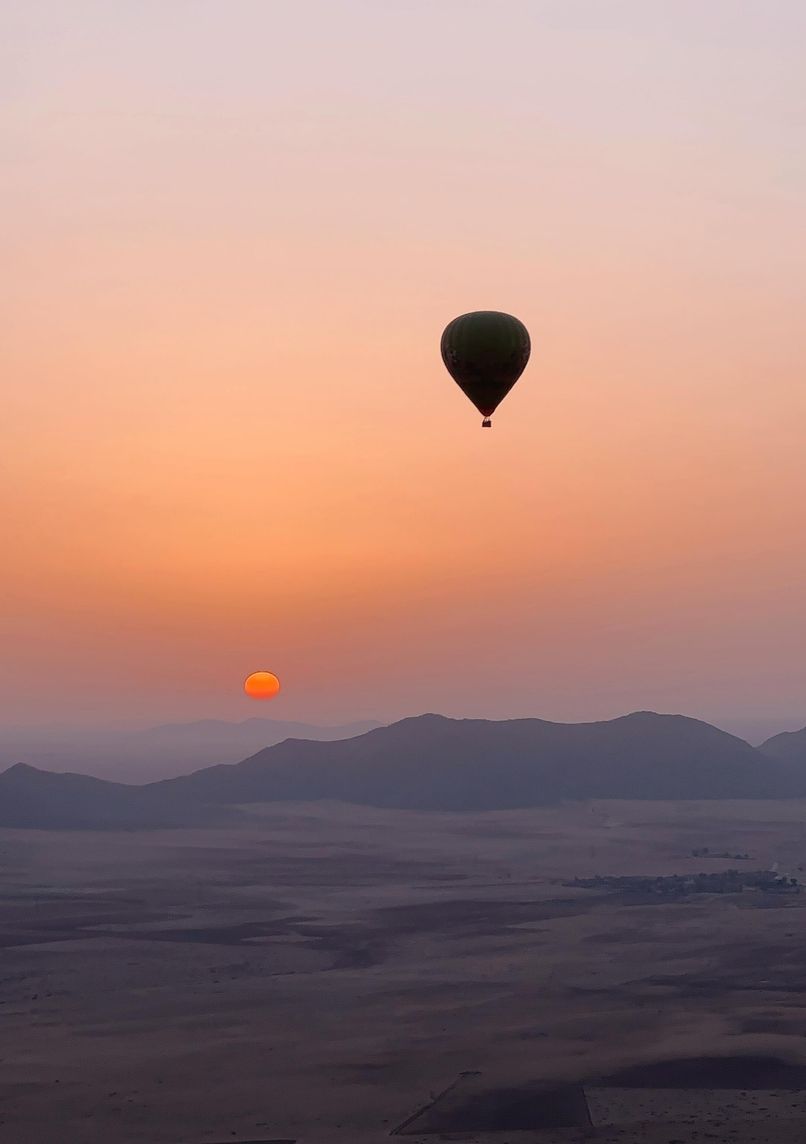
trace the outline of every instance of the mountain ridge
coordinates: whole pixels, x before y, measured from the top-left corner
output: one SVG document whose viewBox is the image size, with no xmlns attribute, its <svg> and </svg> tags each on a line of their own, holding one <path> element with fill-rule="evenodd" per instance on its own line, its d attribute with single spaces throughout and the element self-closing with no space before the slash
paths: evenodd
<svg viewBox="0 0 806 1144">
<path fill-rule="evenodd" d="M 134 786 L 69 772 L 50 772 L 25 763 L 16 763 L 0 774 L 0 826 L 24 829 L 115 829 L 164 828 L 211 825 L 234 821 L 241 816 L 229 806 L 208 806 L 195 801 L 173 800 L 155 788 L 158 784 Z"/>
<path fill-rule="evenodd" d="M 365 720 L 339 725 L 312 724 L 254 716 L 240 721 L 210 719 L 162 724 L 139 729 L 81 728 L 0 728 L 0 757 L 59 772 L 81 771 L 109 781 L 140 782 L 154 781 L 186 773 L 190 769 L 222 763 L 237 763 L 249 754 L 292 737 L 305 737 L 313 740 L 347 738 L 363 733 L 380 725 L 375 721 Z"/>
<path fill-rule="evenodd" d="M 350 740 L 314 744 L 292 739 L 257 753 L 233 767 L 211 768 L 164 782 L 164 789 L 192 791 L 210 801 L 272 801 L 335 798 L 371 805 L 410 809 L 475 810 L 514 808 L 568 799 L 602 798 L 769 797 L 791 793 L 783 771 L 747 743 L 704 722 L 684 716 L 637 712 L 610 720 L 570 725 L 535 719 L 493 721 L 468 719 L 454 720 L 431 713 L 409 718 Z"/>
<path fill-rule="evenodd" d="M 237 763 L 205 767 L 181 776 L 139 785 L 116 783 L 75 773 L 55 773 L 20 764 L 0 774 L 0 826 L 150 826 L 218 821 L 239 806 L 260 802 L 336 800 L 360 805 L 426 811 L 475 811 L 515 809 L 574 800 L 618 798 L 642 800 L 803 797 L 806 793 L 805 769 L 777 759 L 700 719 L 643 711 L 600 721 L 570 724 L 530 718 L 513 720 L 453 719 L 433 713 L 410 717 L 345 740 L 288 739 L 260 750 Z"/>
<path fill-rule="evenodd" d="M 760 745 L 759 750 L 764 754 L 779 761 L 793 764 L 806 766 L 806 727 L 799 730 L 779 733 L 767 739 Z"/>
</svg>

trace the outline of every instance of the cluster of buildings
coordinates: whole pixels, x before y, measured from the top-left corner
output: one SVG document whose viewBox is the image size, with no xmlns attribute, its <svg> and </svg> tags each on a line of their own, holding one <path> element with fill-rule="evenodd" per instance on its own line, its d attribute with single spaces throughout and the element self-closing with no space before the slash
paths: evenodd
<svg viewBox="0 0 806 1144">
<path fill-rule="evenodd" d="M 772 871 L 752 871 L 731 869 L 722 872 L 659 876 L 596 876 L 589 878 L 576 878 L 564 884 L 576 887 L 655 895 L 666 897 L 676 897 L 701 893 L 713 894 L 738 893 L 746 889 L 791 893 L 800 893 L 801 885 L 797 878 L 780 876 Z"/>
</svg>

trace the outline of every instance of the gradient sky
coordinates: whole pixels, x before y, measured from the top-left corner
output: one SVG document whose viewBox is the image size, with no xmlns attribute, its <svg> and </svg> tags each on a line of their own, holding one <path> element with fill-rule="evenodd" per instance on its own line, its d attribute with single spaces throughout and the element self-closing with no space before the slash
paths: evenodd
<svg viewBox="0 0 806 1144">
<path fill-rule="evenodd" d="M 806 5 L 798 0 L 294 0 L 32 0 L 5 4 L 0 35 L 3 267 L 0 506 L 5 553 L 0 560 L 0 721 L 18 723 L 252 716 L 341 720 L 418 713 L 588 719 L 645 707 L 713 718 L 806 716 Z M 533 361 L 488 430 L 441 366 L 438 338 L 452 316 L 479 307 L 513 311 L 532 331 Z M 260 709 L 241 694 L 243 676 L 265 666 L 282 676 L 282 697 Z"/>
</svg>

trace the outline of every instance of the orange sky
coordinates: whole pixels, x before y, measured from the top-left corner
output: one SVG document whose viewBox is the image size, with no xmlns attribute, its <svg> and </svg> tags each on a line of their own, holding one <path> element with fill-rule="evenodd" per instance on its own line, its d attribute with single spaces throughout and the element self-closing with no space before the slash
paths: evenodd
<svg viewBox="0 0 806 1144">
<path fill-rule="evenodd" d="M 4 292 L 2 345 L 0 517 L 9 545 L 0 565 L 0 721 L 133 720 L 254 715 L 240 688 L 247 671 L 268 666 L 284 681 L 269 715 L 320 720 L 391 717 L 427 709 L 453 714 L 599 717 L 645 706 L 726 719 L 738 713 L 806 718 L 806 322 L 806 173 L 804 161 L 806 10 L 799 0 L 395 0 L 117 0 L 33 0 L 6 17 L 2 111 Z M 513 311 L 531 329 L 533 360 L 488 431 L 441 366 L 438 338 L 452 316 L 476 307 Z"/>
</svg>

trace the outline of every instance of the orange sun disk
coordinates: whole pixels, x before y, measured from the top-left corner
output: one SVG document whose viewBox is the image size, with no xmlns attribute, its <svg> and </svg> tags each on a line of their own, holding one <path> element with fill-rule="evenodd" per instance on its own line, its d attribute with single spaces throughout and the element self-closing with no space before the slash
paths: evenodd
<svg viewBox="0 0 806 1144">
<path fill-rule="evenodd" d="M 277 676 L 267 671 L 257 671 L 250 674 L 244 682 L 244 691 L 250 697 L 256 699 L 269 699 L 275 697 L 280 690 L 280 682 Z"/>
</svg>

